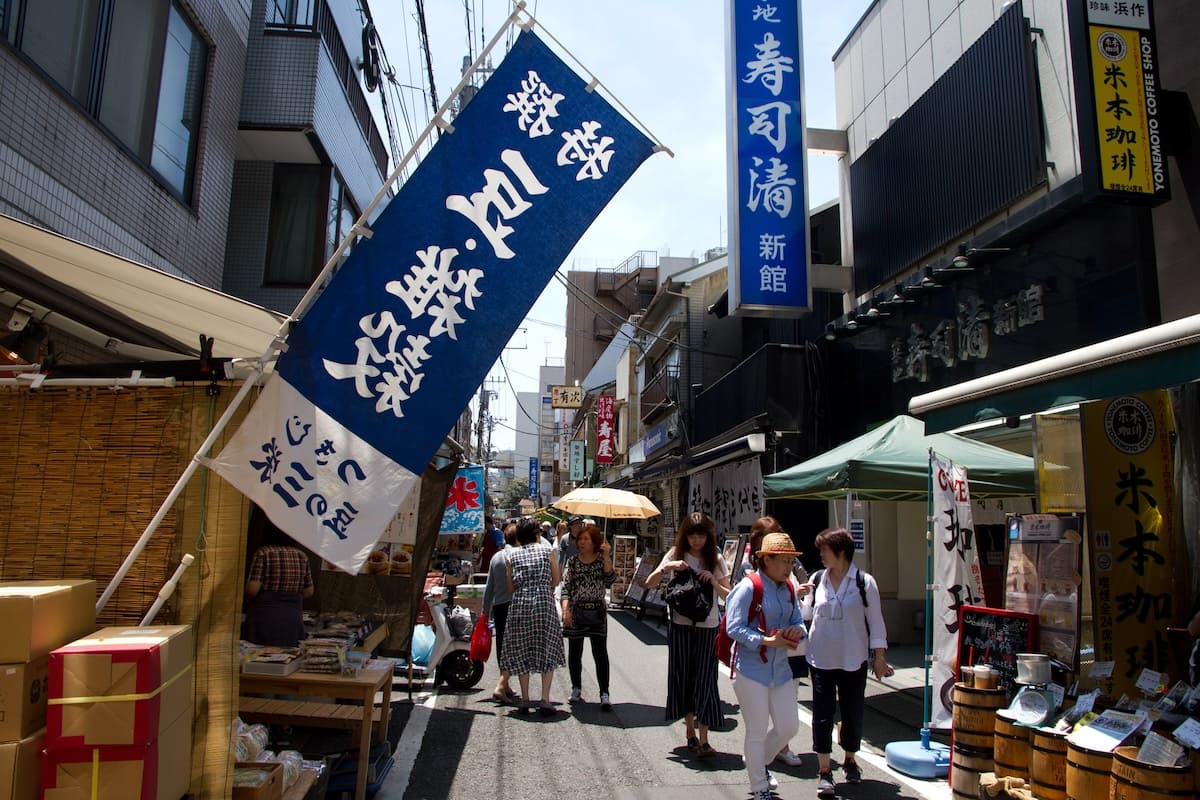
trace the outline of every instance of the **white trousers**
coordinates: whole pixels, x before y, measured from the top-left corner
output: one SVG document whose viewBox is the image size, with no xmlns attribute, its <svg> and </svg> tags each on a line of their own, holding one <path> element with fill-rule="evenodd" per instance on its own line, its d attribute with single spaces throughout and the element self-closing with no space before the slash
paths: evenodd
<svg viewBox="0 0 1200 800">
<path fill-rule="evenodd" d="M 799 722 L 795 681 L 791 681 L 779 686 L 771 687 L 736 674 L 733 683 L 745 729 L 744 758 L 752 792 L 768 790 L 767 766 L 799 730 Z"/>
</svg>

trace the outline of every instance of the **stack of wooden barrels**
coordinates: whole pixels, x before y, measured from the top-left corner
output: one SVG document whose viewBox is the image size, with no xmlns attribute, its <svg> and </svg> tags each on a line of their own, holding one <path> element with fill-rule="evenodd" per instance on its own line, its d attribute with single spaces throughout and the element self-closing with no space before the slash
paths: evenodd
<svg viewBox="0 0 1200 800">
<path fill-rule="evenodd" d="M 952 793 L 955 800 L 977 800 L 980 792 L 980 775 L 995 770 L 995 721 L 998 710 L 1005 706 L 1007 698 L 1004 688 L 980 688 L 959 682 L 953 689 L 953 742 L 950 778 Z"/>
</svg>

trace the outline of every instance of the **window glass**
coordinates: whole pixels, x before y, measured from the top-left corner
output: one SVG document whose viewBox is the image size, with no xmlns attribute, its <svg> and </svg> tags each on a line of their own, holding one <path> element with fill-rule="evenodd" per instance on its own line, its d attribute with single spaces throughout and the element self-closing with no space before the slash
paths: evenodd
<svg viewBox="0 0 1200 800">
<path fill-rule="evenodd" d="M 58 83 L 81 102 L 86 104 L 88 100 L 95 43 L 98 0 L 38 0 L 25 4 L 21 44 L 21 50 Z"/>
<path fill-rule="evenodd" d="M 342 188 L 336 174 L 331 172 L 329 183 L 329 199 L 326 220 L 325 244 L 324 255 L 326 259 L 330 257 L 340 240 L 338 234 Z"/>
<path fill-rule="evenodd" d="M 137 154 L 146 157 L 150 151 L 151 124 L 157 80 L 158 65 L 162 60 L 162 36 L 167 9 L 158 0 L 119 0 L 114 4 L 108 46 L 105 58 L 104 89 L 100 102 L 99 119 L 113 134 Z"/>
<path fill-rule="evenodd" d="M 190 197 L 203 96 L 204 80 L 207 62 L 207 47 L 173 4 L 170 11 L 159 90 L 150 164 L 174 188 L 186 198 Z"/>
<path fill-rule="evenodd" d="M 318 244 L 326 229 L 323 223 L 326 218 L 327 195 L 325 191 L 326 168 L 315 165 L 275 164 L 268 238 L 267 263 L 264 276 L 264 283 L 303 286 L 309 285 L 320 266 L 317 262 L 318 256 L 325 251 Z"/>
</svg>

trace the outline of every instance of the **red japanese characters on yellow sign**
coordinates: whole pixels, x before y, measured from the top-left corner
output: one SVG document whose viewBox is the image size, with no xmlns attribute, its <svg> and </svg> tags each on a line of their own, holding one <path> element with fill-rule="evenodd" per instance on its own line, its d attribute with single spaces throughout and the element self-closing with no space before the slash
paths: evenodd
<svg viewBox="0 0 1200 800">
<path fill-rule="evenodd" d="M 1135 682 L 1144 667 L 1160 672 L 1168 669 L 1169 651 L 1166 628 L 1177 623 L 1187 604 L 1182 578 L 1176 571 L 1183 553 L 1176 527 L 1171 441 L 1175 427 L 1169 396 L 1163 391 L 1085 404 L 1081 410 L 1085 450 L 1085 472 L 1094 614 L 1095 662 L 1115 661 L 1113 673 L 1104 690 L 1115 698 L 1126 692 L 1136 697 Z"/>
</svg>

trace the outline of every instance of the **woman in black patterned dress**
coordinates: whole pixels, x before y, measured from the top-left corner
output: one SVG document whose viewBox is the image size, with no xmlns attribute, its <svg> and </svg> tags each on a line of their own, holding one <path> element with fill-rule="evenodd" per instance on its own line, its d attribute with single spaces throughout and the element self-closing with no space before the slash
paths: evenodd
<svg viewBox="0 0 1200 800">
<path fill-rule="evenodd" d="M 717 548 L 715 524 L 707 514 L 693 511 L 681 521 L 675 544 L 664 556 L 659 565 L 646 579 L 647 588 L 655 588 L 665 575 L 672 575 L 677 571 L 692 569 L 700 581 L 713 585 L 714 602 L 708 618 L 701 622 L 695 622 L 672 610 L 670 616 L 668 647 L 668 684 L 666 719 L 671 722 L 684 717 L 687 749 L 699 758 L 713 758 L 717 753 L 708 741 L 708 731 L 723 721 L 717 682 L 716 632 L 720 617 L 716 599 L 726 597 L 730 590 L 727 567 Z"/>
<path fill-rule="evenodd" d="M 518 523 L 516 536 L 519 547 L 507 555 L 508 583 L 513 595 L 509 610 L 500 662 L 501 669 L 518 677 L 522 696 L 521 713 L 527 713 L 533 706 L 529 696 L 530 673 L 540 673 L 542 689 L 539 713 L 547 717 L 554 714 L 550 693 L 555 670 L 564 664 L 562 624 L 554 602 L 553 590 L 560 580 L 559 564 L 551 546 L 541 543 L 539 524 L 534 520 L 525 517 Z"/>
<path fill-rule="evenodd" d="M 584 525 L 577 538 L 578 554 L 570 558 L 567 563 L 561 596 L 564 631 L 568 644 L 568 664 L 572 687 L 569 703 L 582 703 L 582 659 L 584 638 L 589 639 L 595 665 L 601 708 L 606 711 L 611 710 L 609 687 L 610 666 L 606 643 L 607 615 L 605 600 L 606 589 L 614 583 L 615 575 L 610 553 L 611 548 L 597 525 Z"/>
</svg>

